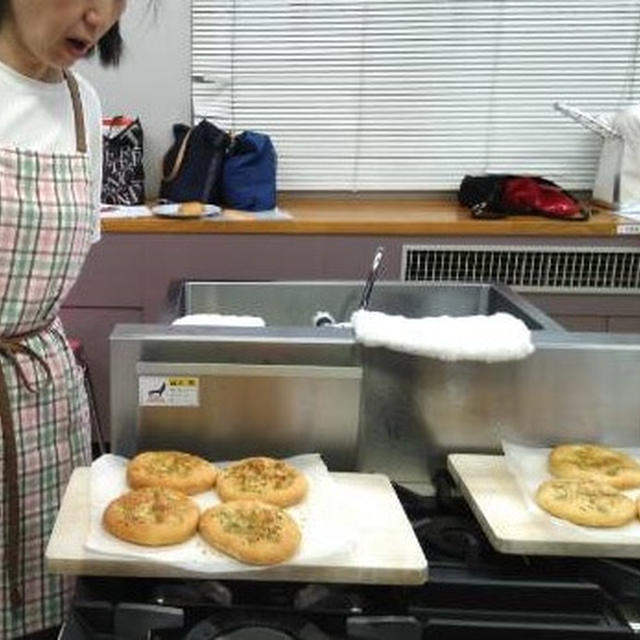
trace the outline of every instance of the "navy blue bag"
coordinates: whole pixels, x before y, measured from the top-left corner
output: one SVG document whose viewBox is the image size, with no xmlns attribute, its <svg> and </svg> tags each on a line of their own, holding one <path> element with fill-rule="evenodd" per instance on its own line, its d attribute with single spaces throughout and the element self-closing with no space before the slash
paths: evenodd
<svg viewBox="0 0 640 640">
<path fill-rule="evenodd" d="M 234 137 L 227 151 L 223 168 L 222 189 L 224 206 L 230 208 L 251 211 L 260 211 L 273 209 L 276 205 L 276 189 L 277 155 L 271 140 L 268 135 L 251 131 L 245 131 Z"/>
<path fill-rule="evenodd" d="M 160 198 L 174 202 L 196 201 L 218 205 L 222 204 L 222 171 L 226 153 L 230 140 L 228 134 L 218 128 L 204 118 L 194 128 L 183 124 L 175 124 L 173 128 L 174 142 L 163 159 L 163 176 L 160 189 Z"/>
</svg>

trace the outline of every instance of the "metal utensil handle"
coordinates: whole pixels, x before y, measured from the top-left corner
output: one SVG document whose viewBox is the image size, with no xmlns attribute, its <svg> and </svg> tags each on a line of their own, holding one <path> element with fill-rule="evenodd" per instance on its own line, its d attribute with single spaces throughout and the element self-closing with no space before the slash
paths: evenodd
<svg viewBox="0 0 640 640">
<path fill-rule="evenodd" d="M 622 138 L 620 132 L 601 122 L 591 115 L 567 104 L 562 102 L 557 102 L 553 104 L 556 110 L 577 122 L 586 128 L 604 138 Z"/>
<path fill-rule="evenodd" d="M 384 253 L 384 247 L 378 247 L 373 259 L 370 272 L 363 291 L 359 306 L 359 309 L 367 309 L 373 286 L 377 278 L 378 271 L 380 267 Z"/>
</svg>

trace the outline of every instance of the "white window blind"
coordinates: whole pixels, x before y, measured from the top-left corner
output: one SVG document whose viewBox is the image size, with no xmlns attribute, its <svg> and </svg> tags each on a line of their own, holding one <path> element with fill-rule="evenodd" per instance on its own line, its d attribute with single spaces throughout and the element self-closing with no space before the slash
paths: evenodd
<svg viewBox="0 0 640 640">
<path fill-rule="evenodd" d="M 278 186 L 280 190 L 455 190 L 464 174 L 488 171 L 540 174 L 572 189 L 592 187 L 601 139 L 553 109 L 553 103 L 560 100 L 594 114 L 616 110 L 639 100 L 638 63 L 640 0 L 230 0 L 192 0 L 192 95 L 195 122 L 205 117 L 224 129 L 264 131 L 272 137 L 279 155 Z"/>
</svg>

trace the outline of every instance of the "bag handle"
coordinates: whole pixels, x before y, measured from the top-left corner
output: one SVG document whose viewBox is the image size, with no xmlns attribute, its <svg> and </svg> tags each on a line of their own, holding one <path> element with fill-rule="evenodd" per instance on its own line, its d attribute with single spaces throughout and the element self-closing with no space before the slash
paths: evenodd
<svg viewBox="0 0 640 640">
<path fill-rule="evenodd" d="M 201 202 L 208 202 L 210 194 L 215 186 L 216 170 L 217 158 L 215 154 L 214 154 L 209 164 L 201 198 Z"/>
<path fill-rule="evenodd" d="M 192 126 L 184 137 L 177 155 L 173 166 L 169 176 L 163 176 L 163 180 L 166 182 L 169 182 L 175 179 L 183 163 L 186 152 L 186 147 L 189 140 L 193 131 L 193 127 Z"/>
</svg>

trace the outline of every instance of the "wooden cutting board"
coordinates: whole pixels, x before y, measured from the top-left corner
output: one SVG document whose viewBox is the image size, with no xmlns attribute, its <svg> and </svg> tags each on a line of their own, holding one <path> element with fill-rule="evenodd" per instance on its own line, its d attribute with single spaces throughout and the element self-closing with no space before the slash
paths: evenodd
<svg viewBox="0 0 640 640">
<path fill-rule="evenodd" d="M 315 564 L 286 564 L 264 569 L 234 573 L 198 573 L 154 562 L 122 557 L 109 556 L 86 550 L 83 546 L 89 532 L 90 518 L 89 490 L 90 468 L 84 467 L 74 471 L 67 488 L 45 555 L 49 571 L 60 574 L 147 577 L 297 581 L 335 582 L 381 584 L 423 584 L 427 578 L 427 561 L 388 478 L 381 474 L 331 473 L 341 495 L 352 507 L 343 513 L 347 525 L 354 529 L 356 541 L 355 548 L 350 552 L 319 561 Z"/>
<path fill-rule="evenodd" d="M 529 509 L 521 490 L 506 464 L 504 456 L 465 454 L 453 454 L 448 456 L 448 468 L 493 547 L 498 551 L 508 554 L 640 558 L 640 538 L 630 534 L 630 528 L 592 529 L 555 520 L 541 510 Z M 638 526 L 634 523 L 626 527 Z"/>
</svg>

